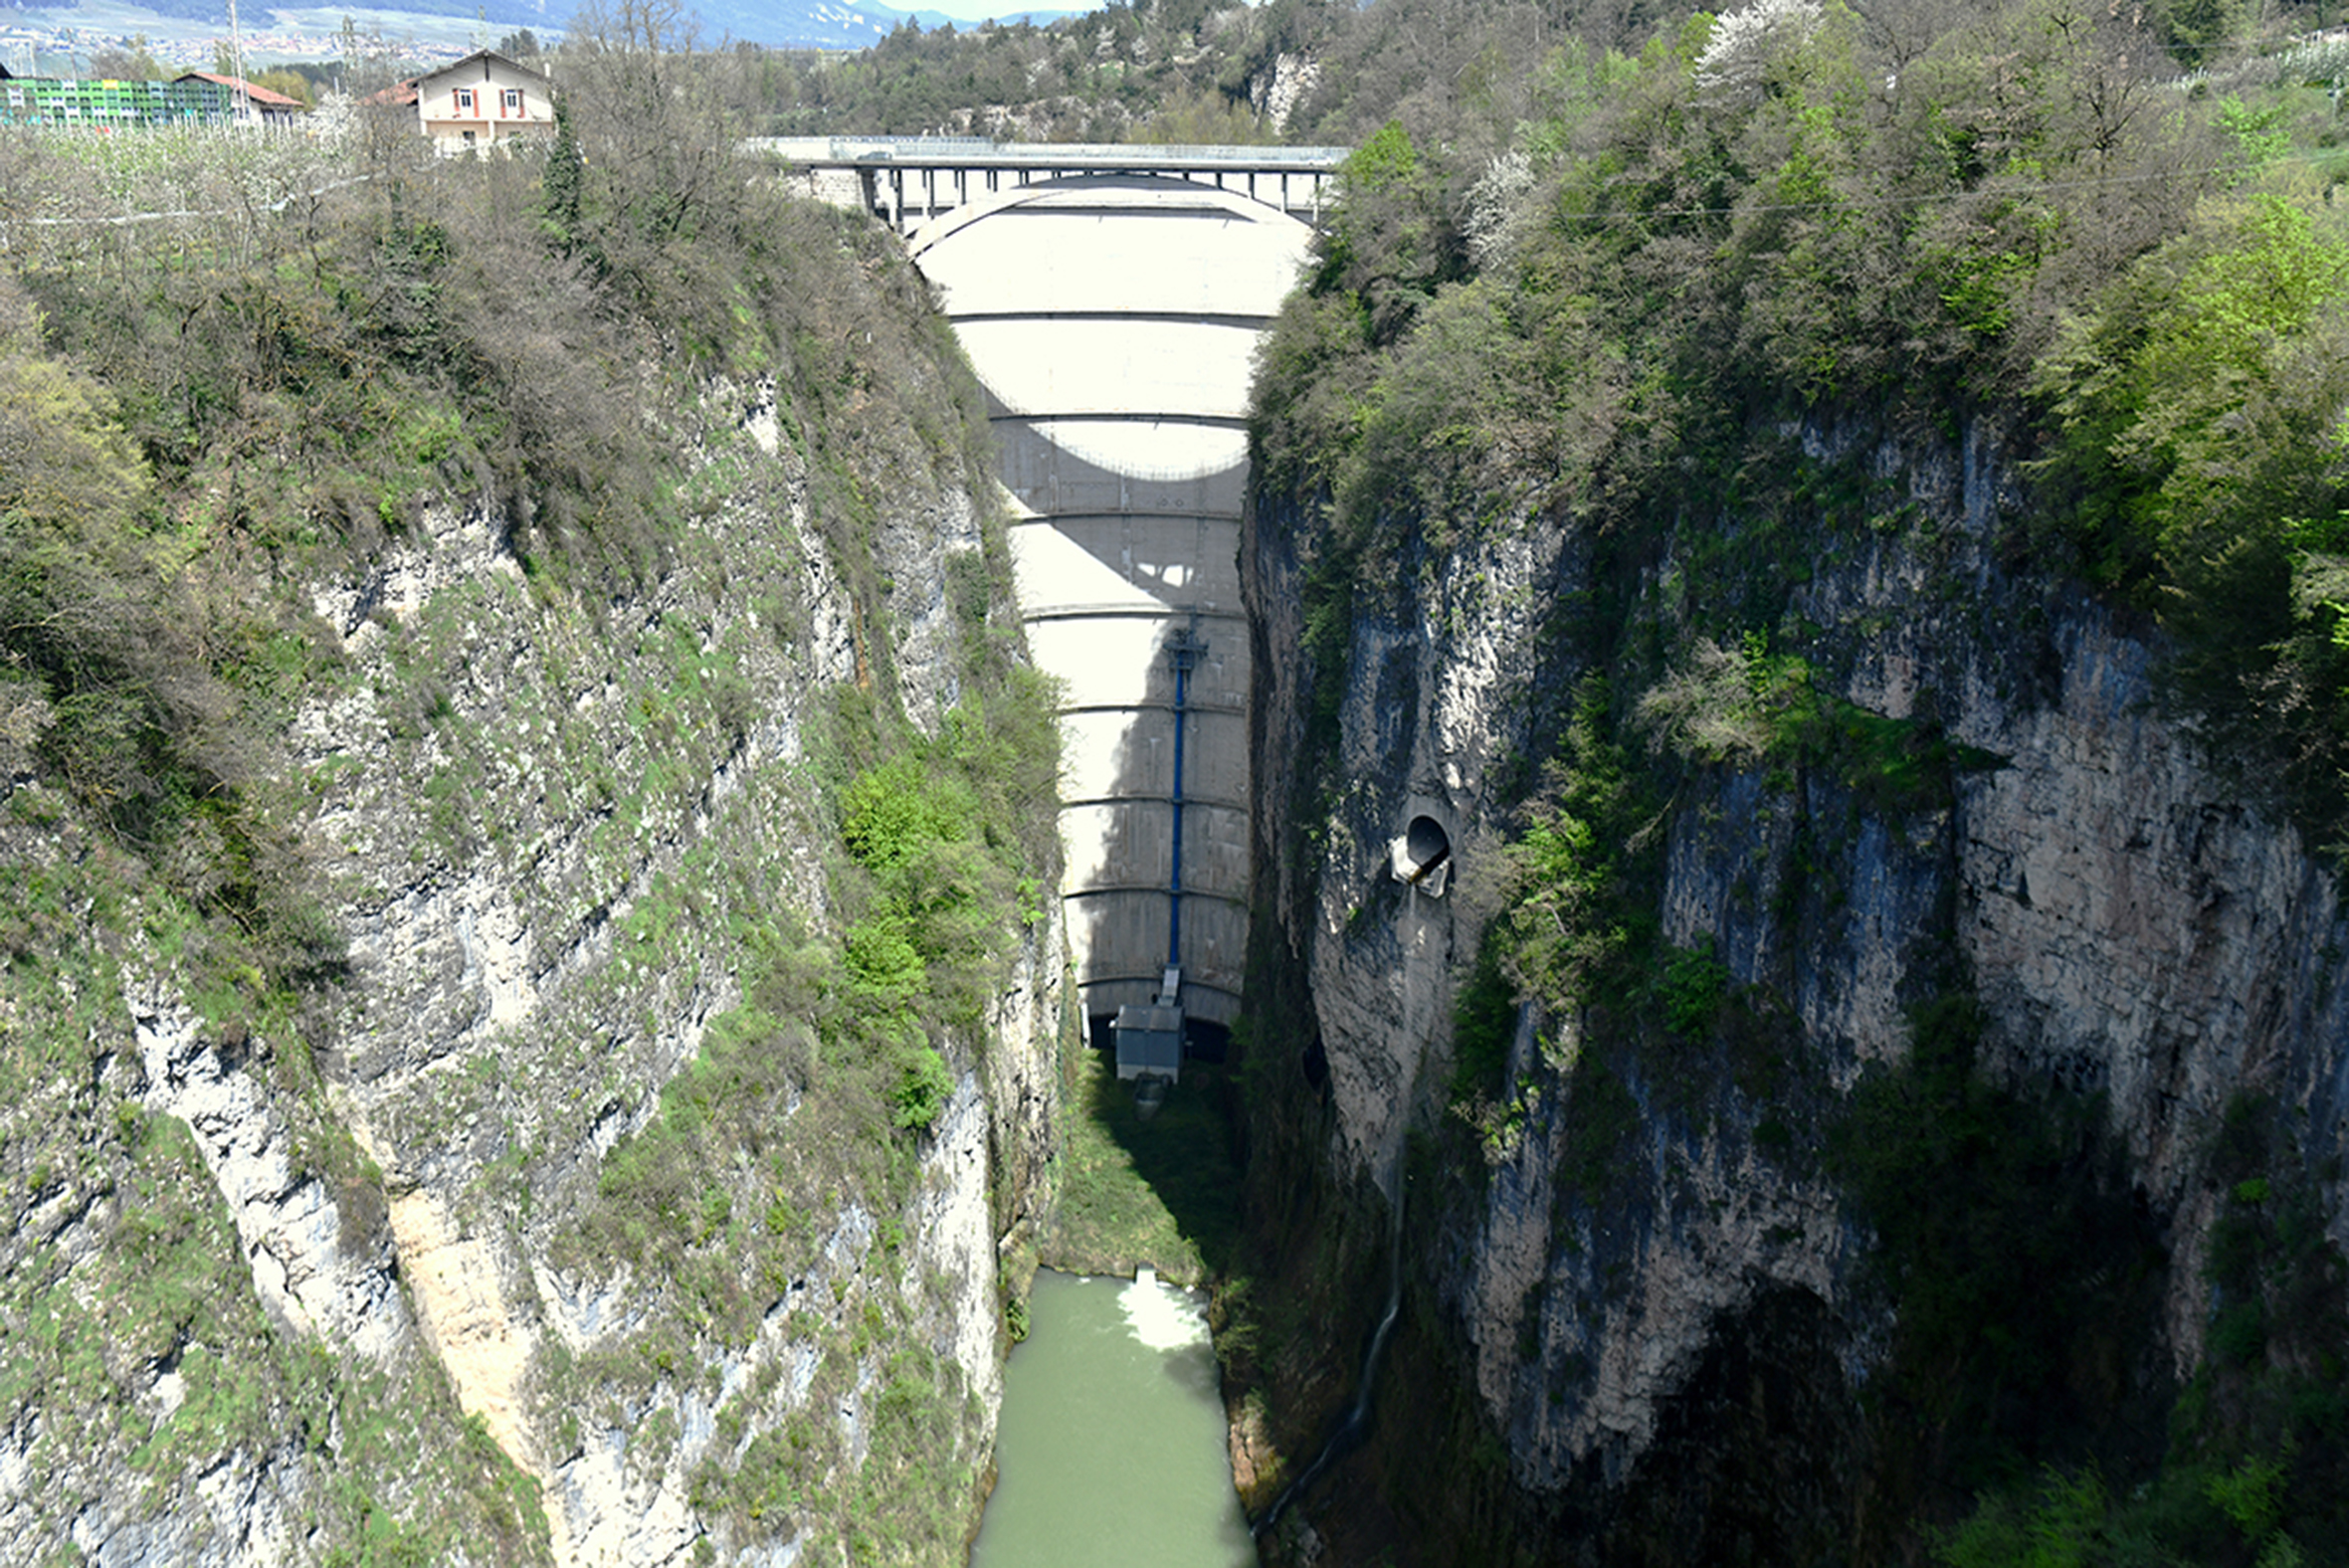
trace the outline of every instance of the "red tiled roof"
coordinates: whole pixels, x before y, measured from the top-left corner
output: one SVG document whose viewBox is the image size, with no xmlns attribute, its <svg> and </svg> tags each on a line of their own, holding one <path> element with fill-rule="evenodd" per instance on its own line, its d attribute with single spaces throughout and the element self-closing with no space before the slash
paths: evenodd
<svg viewBox="0 0 2349 1568">
<path fill-rule="evenodd" d="M 233 76 L 204 72 L 192 72 L 181 75 L 176 81 L 202 80 L 237 91 L 242 91 L 252 102 L 264 108 L 301 110 L 304 106 L 299 100 L 289 96 L 255 86 Z"/>
</svg>

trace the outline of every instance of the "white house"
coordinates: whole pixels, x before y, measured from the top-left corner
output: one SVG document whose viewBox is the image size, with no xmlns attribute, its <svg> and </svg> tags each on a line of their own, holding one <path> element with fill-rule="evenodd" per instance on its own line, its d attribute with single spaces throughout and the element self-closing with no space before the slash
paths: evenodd
<svg viewBox="0 0 2349 1568">
<path fill-rule="evenodd" d="M 445 154 L 489 147 L 519 136 L 552 133 L 554 122 L 553 90 L 549 78 L 492 51 L 482 50 L 440 70 L 398 85 L 387 96 L 391 102 L 415 105 L 420 130 Z"/>
</svg>

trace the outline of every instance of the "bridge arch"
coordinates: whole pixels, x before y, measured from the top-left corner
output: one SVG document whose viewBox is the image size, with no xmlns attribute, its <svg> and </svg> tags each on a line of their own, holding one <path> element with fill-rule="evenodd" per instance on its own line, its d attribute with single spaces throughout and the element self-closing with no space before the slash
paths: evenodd
<svg viewBox="0 0 2349 1568">
<path fill-rule="evenodd" d="M 1030 644 L 1040 665 L 1063 683 L 1065 902 L 1077 979 L 1092 1020 L 1156 1000 L 1169 969 L 1180 969 L 1180 1000 L 1191 1018 L 1226 1026 L 1237 1017 L 1246 952 L 1251 870 L 1250 640 L 1240 597 L 1240 522 L 1246 483 L 1246 418 L 1256 344 L 1298 275 L 1312 231 L 1277 205 L 1179 176 L 1119 172 L 1045 179 L 973 200 L 920 225 L 908 242 L 916 265 L 935 288 L 982 385 L 1014 515 L 1011 543 Z"/>
<path fill-rule="evenodd" d="M 1122 210 L 1120 196 L 1140 195 L 1146 199 L 1152 193 L 1173 193 L 1192 203 L 1217 207 L 1240 218 L 1256 221 L 1259 208 L 1297 222 L 1285 203 L 1270 194 L 1259 196 L 1245 189 L 1232 189 L 1179 174 L 1121 170 L 1107 173 L 1070 172 L 986 192 L 935 212 L 907 232 L 906 248 L 918 267 L 924 253 L 971 225 L 1012 209 L 1039 203 L 1064 206 L 1073 191 L 1106 202 L 1114 210 Z"/>
</svg>

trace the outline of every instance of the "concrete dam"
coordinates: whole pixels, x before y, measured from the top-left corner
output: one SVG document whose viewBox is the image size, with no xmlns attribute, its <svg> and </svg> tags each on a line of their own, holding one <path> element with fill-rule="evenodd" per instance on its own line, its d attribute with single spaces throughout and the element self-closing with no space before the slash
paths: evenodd
<svg viewBox="0 0 2349 1568">
<path fill-rule="evenodd" d="M 1237 1017 L 1246 958 L 1251 879 L 1250 636 L 1240 597 L 1239 541 L 1247 478 L 1246 417 L 1256 343 L 1297 278 L 1328 179 L 1348 149 L 1091 147 L 875 140 L 768 142 L 773 153 L 807 170 L 814 193 L 867 210 L 900 228 L 917 268 L 933 284 L 983 386 L 1014 515 L 1010 541 L 1031 650 L 1063 686 L 1065 907 L 1077 977 L 1095 1036 L 1124 1009 L 1226 1028 Z"/>
</svg>

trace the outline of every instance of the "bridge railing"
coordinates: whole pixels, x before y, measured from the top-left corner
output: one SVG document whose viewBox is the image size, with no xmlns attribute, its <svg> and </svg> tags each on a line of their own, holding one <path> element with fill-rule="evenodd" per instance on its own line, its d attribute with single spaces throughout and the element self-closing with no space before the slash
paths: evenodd
<svg viewBox="0 0 2349 1568">
<path fill-rule="evenodd" d="M 1006 142 L 982 137 L 751 137 L 743 149 L 784 163 L 818 198 L 864 209 L 910 237 L 924 225 L 970 202 L 1043 181 L 1085 175 L 1155 175 L 1226 189 L 1317 223 L 1323 208 L 1324 187 L 1353 149 L 1341 147 Z"/>
<path fill-rule="evenodd" d="M 748 138 L 746 148 L 793 164 L 868 167 L 897 165 L 1071 167 L 1109 165 L 1119 167 L 1184 167 L 1332 172 L 1354 149 L 1329 146 L 1007 142 L 985 137 L 805 136 Z"/>
</svg>

